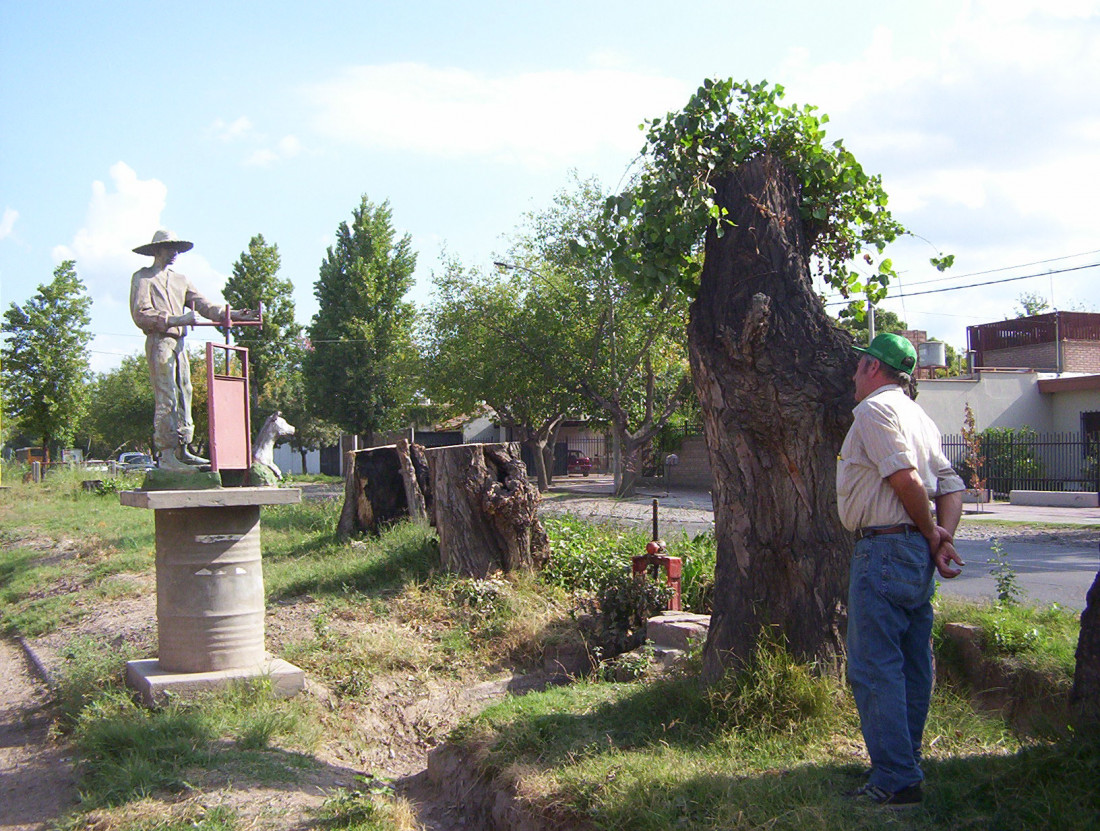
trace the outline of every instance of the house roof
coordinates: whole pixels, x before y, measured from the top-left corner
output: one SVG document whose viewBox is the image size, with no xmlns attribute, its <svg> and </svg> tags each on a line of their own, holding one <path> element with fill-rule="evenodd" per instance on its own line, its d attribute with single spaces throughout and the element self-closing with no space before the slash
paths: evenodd
<svg viewBox="0 0 1100 831">
<path fill-rule="evenodd" d="M 1100 390 L 1100 373 L 1091 375 L 1080 375 L 1068 377 L 1048 378 L 1038 380 L 1038 386 L 1040 393 L 1051 394 L 1055 393 Z"/>
</svg>

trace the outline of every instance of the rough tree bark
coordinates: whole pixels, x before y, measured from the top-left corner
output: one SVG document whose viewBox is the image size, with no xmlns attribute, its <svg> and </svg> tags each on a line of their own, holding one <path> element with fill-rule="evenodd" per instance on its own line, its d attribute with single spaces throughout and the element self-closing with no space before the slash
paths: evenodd
<svg viewBox="0 0 1100 831">
<path fill-rule="evenodd" d="M 1085 611 L 1081 615 L 1079 640 L 1076 652 L 1076 663 L 1073 687 L 1070 696 L 1070 704 L 1079 728 L 1091 732 L 1100 731 L 1100 573 L 1099 571 L 1087 595 Z"/>
<path fill-rule="evenodd" d="M 431 513 L 427 462 L 422 447 L 405 441 L 403 445 L 390 445 L 349 452 L 345 485 L 345 500 L 337 530 L 339 536 L 346 537 L 356 533 L 379 533 L 383 526 L 407 517 L 422 518 Z"/>
<path fill-rule="evenodd" d="M 833 326 L 814 292 L 808 266 L 808 242 L 798 210 L 798 187 L 792 175 L 767 155 L 744 164 L 725 179 L 716 196 L 734 224 L 719 237 L 714 227 L 708 230 L 700 290 L 692 306 L 688 332 L 693 381 L 703 411 L 706 441 L 714 480 L 713 496 L 718 554 L 713 615 L 704 653 L 704 679 L 709 683 L 752 655 L 763 627 L 777 627 L 795 656 L 834 668 L 843 653 L 846 583 L 852 538 L 838 520 L 835 491 L 835 462 L 854 407 L 851 377 L 856 363 L 850 336 Z"/>
<path fill-rule="evenodd" d="M 483 578 L 494 572 L 534 568 L 544 563 L 549 555 L 548 539 L 537 517 L 538 491 L 528 479 L 515 442 L 503 444 L 475 444 L 436 448 L 427 451 L 441 559 L 444 567 L 463 576 Z"/>
</svg>

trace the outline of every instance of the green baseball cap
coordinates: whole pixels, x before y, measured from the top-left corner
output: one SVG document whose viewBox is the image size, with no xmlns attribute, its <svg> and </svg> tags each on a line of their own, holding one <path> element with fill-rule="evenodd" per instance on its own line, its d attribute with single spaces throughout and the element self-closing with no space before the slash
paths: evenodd
<svg viewBox="0 0 1100 831">
<path fill-rule="evenodd" d="M 856 351 L 860 352 L 880 361 L 896 370 L 907 373 L 912 375 L 917 363 L 917 354 L 915 348 L 909 340 L 899 335 L 891 333 L 881 333 L 876 336 L 868 347 L 855 347 Z"/>
</svg>

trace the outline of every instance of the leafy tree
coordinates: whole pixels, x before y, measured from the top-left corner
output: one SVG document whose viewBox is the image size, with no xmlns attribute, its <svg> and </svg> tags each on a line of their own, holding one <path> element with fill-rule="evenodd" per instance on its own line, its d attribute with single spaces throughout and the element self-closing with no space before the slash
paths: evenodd
<svg viewBox="0 0 1100 831">
<path fill-rule="evenodd" d="M 274 409 L 282 409 L 274 393 L 278 379 L 290 372 L 300 357 L 297 345 L 302 328 L 294 321 L 295 307 L 292 296 L 293 284 L 278 276 L 281 261 L 276 244 L 268 245 L 262 235 L 256 235 L 250 240 L 248 248 L 233 266 L 233 274 L 227 282 L 223 293 L 228 303 L 235 308 L 255 309 L 263 306 L 263 327 L 246 326 L 235 329 L 234 334 L 237 344 L 249 348 L 250 380 L 254 428 L 267 417 L 266 407 L 257 406 L 262 398 L 275 404 Z"/>
<path fill-rule="evenodd" d="M 152 435 L 154 412 L 154 400 L 146 357 L 139 354 L 124 358 L 119 367 L 96 376 L 91 384 L 88 413 L 83 426 L 88 435 L 92 455 L 99 458 L 111 459 L 127 448 L 153 453 Z"/>
<path fill-rule="evenodd" d="M 880 177 L 868 175 L 840 141 L 825 141 L 825 119 L 812 107 L 784 106 L 781 86 L 706 80 L 681 111 L 649 122 L 642 171 L 628 189 L 607 202 L 616 268 L 654 295 L 671 285 L 692 298 L 688 335 L 693 381 L 702 408 L 714 482 L 717 553 L 714 617 L 704 653 L 704 676 L 713 682 L 729 665 L 750 661 L 763 632 L 783 631 L 793 654 L 832 667 L 842 658 L 841 628 L 851 536 L 840 525 L 836 510 L 835 459 L 851 418 L 854 354 L 851 336 L 835 327 L 813 289 L 811 262 L 822 279 L 845 295 L 878 303 L 895 271 L 883 250 L 906 229 L 890 215 Z M 938 257 L 932 263 L 942 270 L 952 257 Z M 858 300 L 850 312 L 863 312 Z"/>
<path fill-rule="evenodd" d="M 876 334 L 885 332 L 892 333 L 898 333 L 908 330 L 907 324 L 893 311 L 875 309 L 874 313 Z M 865 313 L 859 316 L 850 316 L 843 318 L 839 321 L 840 327 L 852 333 L 857 343 L 868 343 L 870 315 Z"/>
<path fill-rule="evenodd" d="M 306 471 L 307 453 L 339 441 L 340 431 L 338 427 L 317 416 L 307 396 L 303 373 L 300 364 L 288 372 L 275 378 L 259 401 L 259 407 L 262 412 L 281 411 L 284 417 L 295 429 L 295 433 L 286 439 L 287 443 L 301 455 L 302 472 Z"/>
<path fill-rule="evenodd" d="M 610 240 L 603 208 L 605 197 L 596 180 L 577 181 L 573 188 L 560 190 L 549 209 L 528 215 L 528 226 L 515 245 L 512 254 L 521 262 L 531 263 L 539 274 L 554 275 L 568 288 L 552 293 L 542 289 L 544 301 L 561 307 L 557 315 L 568 325 L 569 334 L 559 339 L 572 355 L 565 368 L 570 384 L 610 423 L 616 447 L 616 494 L 631 494 L 642 471 L 643 455 L 690 391 L 685 336 L 687 300 L 673 284 L 654 289 L 629 281 L 613 268 L 613 253 L 603 246 Z"/>
<path fill-rule="evenodd" d="M 577 406 L 577 396 L 566 380 L 576 357 L 568 330 L 575 322 L 555 303 L 569 287 L 564 281 L 534 286 L 531 273 L 519 269 L 503 274 L 486 275 L 464 269 L 456 259 L 448 258 L 435 278 L 436 301 L 429 315 L 425 340 L 426 390 L 433 399 L 446 401 L 452 414 L 471 413 L 483 402 L 491 406 L 503 425 L 517 431 L 534 456 L 539 490 L 546 491 L 551 478 L 546 459 L 557 430 L 568 412 Z"/>
<path fill-rule="evenodd" d="M 66 260 L 54 270 L 52 282 L 39 286 L 35 296 L 22 306 L 13 303 L 5 313 L 2 330 L 8 337 L 2 349 L 6 380 L 6 399 L 12 415 L 17 418 L 23 431 L 40 439 L 43 448 L 71 443 L 87 406 L 89 325 L 91 300 L 85 295 L 85 287 L 77 275 L 74 261 Z"/>
<path fill-rule="evenodd" d="M 1017 296 L 1017 306 L 1015 310 L 1015 314 L 1017 318 L 1021 318 L 1030 316 L 1043 314 L 1051 310 L 1050 304 L 1046 298 L 1036 292 L 1024 292 Z"/>
<path fill-rule="evenodd" d="M 414 391 L 416 359 L 413 335 L 415 308 L 404 297 L 412 285 L 416 259 L 408 234 L 397 240 L 388 201 L 377 207 L 364 195 L 351 220 L 338 226 L 335 245 L 329 247 L 313 292 L 320 306 L 308 329 L 312 350 L 305 356 L 305 385 L 317 415 L 350 433 L 365 434 L 372 440 L 374 432 L 397 424 Z"/>
</svg>

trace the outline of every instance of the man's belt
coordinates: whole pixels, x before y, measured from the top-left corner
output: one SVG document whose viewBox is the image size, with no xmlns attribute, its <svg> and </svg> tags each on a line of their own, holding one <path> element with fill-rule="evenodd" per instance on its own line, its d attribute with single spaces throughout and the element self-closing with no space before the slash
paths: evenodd
<svg viewBox="0 0 1100 831">
<path fill-rule="evenodd" d="M 866 538 L 880 535 L 895 534 L 910 532 L 920 533 L 918 528 L 914 525 L 910 524 L 902 524 L 888 527 L 870 527 L 862 528 L 856 531 L 856 539 L 861 540 Z"/>
</svg>

